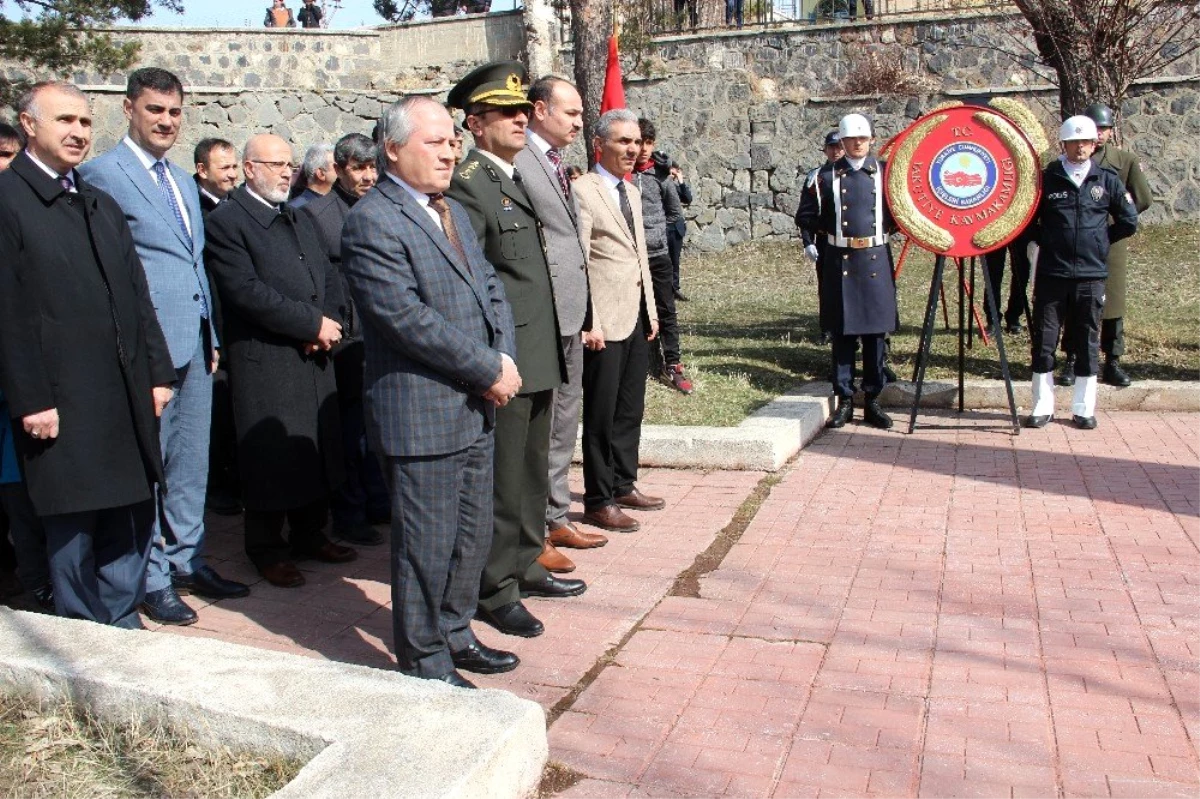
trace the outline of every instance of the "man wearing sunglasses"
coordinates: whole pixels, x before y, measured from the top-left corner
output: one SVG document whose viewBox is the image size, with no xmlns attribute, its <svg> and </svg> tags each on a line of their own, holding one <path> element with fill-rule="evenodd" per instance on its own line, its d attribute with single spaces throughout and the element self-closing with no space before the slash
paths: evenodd
<svg viewBox="0 0 1200 799">
<path fill-rule="evenodd" d="M 492 548 L 482 575 L 477 617 L 508 635 L 530 637 L 542 634 L 543 626 L 520 601 L 529 596 L 556 598 L 577 596 L 586 590 L 584 581 L 556 578 L 548 569 L 568 569 L 571 561 L 546 544 L 545 512 L 548 490 L 548 460 L 554 391 L 567 380 L 550 274 L 539 220 L 513 161 L 526 145 L 526 127 L 532 106 L 523 87 L 527 71 L 519 62 L 498 62 L 481 66 L 466 76 L 448 95 L 448 105 L 465 110 L 465 124 L 476 146 L 455 171 L 448 194 L 465 206 L 481 248 L 500 278 L 513 313 L 516 337 L 517 367 L 523 381 L 519 393 L 496 412 L 493 497 L 494 521 Z"/>
</svg>

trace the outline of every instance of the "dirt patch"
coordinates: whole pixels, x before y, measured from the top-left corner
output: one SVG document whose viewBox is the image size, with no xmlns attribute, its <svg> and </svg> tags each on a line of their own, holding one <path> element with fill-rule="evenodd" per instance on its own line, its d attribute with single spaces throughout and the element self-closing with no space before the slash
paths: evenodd
<svg viewBox="0 0 1200 799">
<path fill-rule="evenodd" d="M 548 799 L 572 787 L 586 777 L 582 774 L 557 761 L 548 761 L 542 773 L 542 777 L 535 795 L 535 799 Z"/>
</svg>

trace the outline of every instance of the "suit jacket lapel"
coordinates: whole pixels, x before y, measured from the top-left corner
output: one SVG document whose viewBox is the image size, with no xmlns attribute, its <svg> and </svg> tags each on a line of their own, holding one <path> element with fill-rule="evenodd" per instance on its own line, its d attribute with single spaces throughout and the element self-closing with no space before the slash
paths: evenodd
<svg viewBox="0 0 1200 799">
<path fill-rule="evenodd" d="M 127 145 L 123 141 L 118 144 L 118 163 L 130 178 L 133 184 L 142 194 L 148 203 L 158 211 L 165 224 L 189 251 L 194 250 L 194 241 L 186 237 L 173 213 L 167 204 L 154 178 Z"/>
<path fill-rule="evenodd" d="M 433 222 L 428 213 L 405 189 L 389 178 L 384 178 L 376 185 L 384 194 L 397 204 L 401 211 L 426 233 L 434 244 L 449 262 L 454 270 L 471 288 L 482 308 L 487 312 L 487 305 L 482 295 L 481 289 L 468 264 L 464 263 L 442 229 Z M 473 235 L 468 221 L 466 229 L 468 235 Z M 463 236 L 463 231 L 459 228 L 459 236 Z"/>
<path fill-rule="evenodd" d="M 600 194 L 605 205 L 619 229 L 625 232 L 632 244 L 636 247 L 636 239 L 632 231 L 630 231 L 624 217 L 615 201 L 604 177 L 596 173 L 591 173 L 595 175 L 593 181 L 596 189 Z"/>
<path fill-rule="evenodd" d="M 554 190 L 555 194 L 563 205 L 572 221 L 578 226 L 576 210 L 573 203 L 564 196 L 559 182 L 557 173 L 546 155 L 535 145 L 531 144 L 526 146 L 533 155 L 534 159 Z"/>
</svg>

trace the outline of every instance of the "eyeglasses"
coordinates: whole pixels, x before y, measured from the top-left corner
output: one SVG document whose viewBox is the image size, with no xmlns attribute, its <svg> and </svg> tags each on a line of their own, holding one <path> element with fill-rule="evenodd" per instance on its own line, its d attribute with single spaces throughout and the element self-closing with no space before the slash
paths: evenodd
<svg viewBox="0 0 1200 799">
<path fill-rule="evenodd" d="M 297 167 L 293 163 L 282 161 L 270 161 L 250 159 L 252 163 L 260 164 L 274 171 L 294 171 Z"/>
<path fill-rule="evenodd" d="M 474 115 L 481 117 L 489 113 L 495 112 L 500 114 L 506 118 L 513 118 L 523 114 L 528 116 L 532 107 L 521 105 L 516 106 L 496 106 L 488 107 Z"/>
</svg>

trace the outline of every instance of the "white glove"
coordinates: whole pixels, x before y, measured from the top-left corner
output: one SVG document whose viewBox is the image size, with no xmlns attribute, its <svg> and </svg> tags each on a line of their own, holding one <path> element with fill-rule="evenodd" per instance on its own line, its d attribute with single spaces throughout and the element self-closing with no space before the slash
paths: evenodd
<svg viewBox="0 0 1200 799">
<path fill-rule="evenodd" d="M 1036 276 L 1040 248 L 1037 242 L 1030 242 L 1027 247 L 1027 254 L 1030 264 L 1030 281 L 1033 282 Z"/>
<path fill-rule="evenodd" d="M 804 247 L 804 254 L 812 261 L 816 263 L 818 259 L 818 250 L 815 244 L 810 244 Z"/>
</svg>

